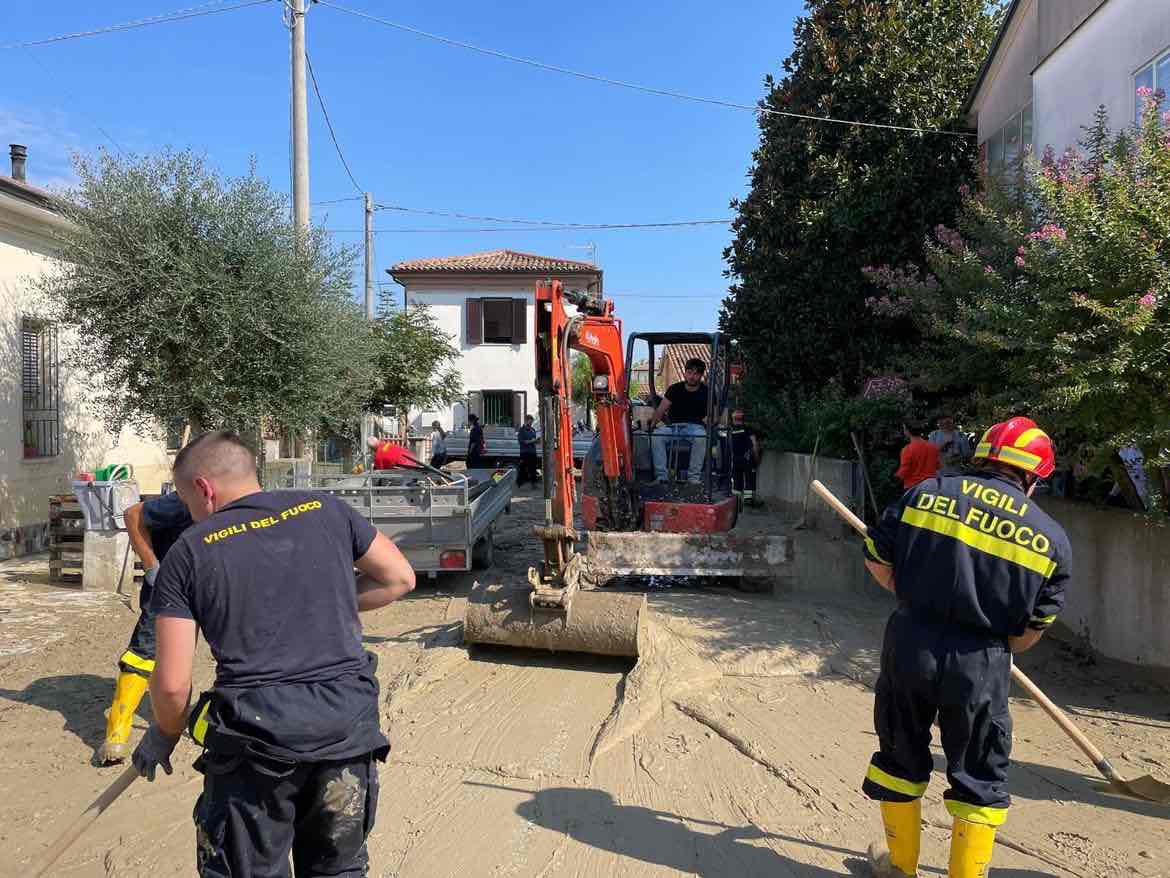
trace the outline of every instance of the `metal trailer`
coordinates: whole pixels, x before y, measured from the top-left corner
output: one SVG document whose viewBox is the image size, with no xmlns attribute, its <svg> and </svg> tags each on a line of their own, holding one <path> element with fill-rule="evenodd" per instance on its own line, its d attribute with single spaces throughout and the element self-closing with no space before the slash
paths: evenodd
<svg viewBox="0 0 1170 878">
<path fill-rule="evenodd" d="M 309 489 L 330 494 L 350 505 L 397 545 L 417 573 L 425 573 L 432 579 L 440 572 L 453 572 L 487 568 L 492 565 L 494 524 L 502 513 L 509 511 L 517 476 L 516 470 L 475 469 L 464 472 L 447 472 L 427 468 L 429 472 L 402 469 L 375 471 L 355 476 L 320 476 Z"/>
</svg>

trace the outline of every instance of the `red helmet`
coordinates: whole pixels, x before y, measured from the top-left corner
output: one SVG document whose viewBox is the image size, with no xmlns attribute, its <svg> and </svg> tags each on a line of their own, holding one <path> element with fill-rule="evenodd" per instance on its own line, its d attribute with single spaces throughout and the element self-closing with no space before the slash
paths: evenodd
<svg viewBox="0 0 1170 878">
<path fill-rule="evenodd" d="M 986 431 L 976 448 L 974 458 L 995 461 L 1033 474 L 1040 478 L 1048 478 L 1055 470 L 1055 456 L 1053 444 L 1049 436 L 1028 417 L 1014 417 L 1004 422 L 996 424 Z"/>
</svg>

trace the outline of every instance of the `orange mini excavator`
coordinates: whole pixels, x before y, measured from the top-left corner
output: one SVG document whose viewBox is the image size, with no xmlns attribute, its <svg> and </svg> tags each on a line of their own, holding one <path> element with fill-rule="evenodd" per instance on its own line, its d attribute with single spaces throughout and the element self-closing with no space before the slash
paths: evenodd
<svg viewBox="0 0 1170 878">
<path fill-rule="evenodd" d="M 739 511 L 730 484 L 730 456 L 726 402 L 733 367 L 725 337 L 718 333 L 642 333 L 631 336 L 624 356 L 621 322 L 613 313 L 613 303 L 581 292 L 568 292 L 556 280 L 537 284 L 535 325 L 536 375 L 542 426 L 545 520 L 534 528 L 545 549 L 541 567 L 529 569 L 527 584 L 475 583 L 465 617 L 465 642 L 632 656 L 637 655 L 645 595 L 601 587 L 619 577 L 718 577 L 758 588 L 784 574 L 793 554 L 788 536 L 744 536 L 733 533 Z M 655 385 L 656 363 L 664 362 L 672 350 L 705 353 L 708 407 L 704 442 L 660 430 L 652 434 L 643 429 L 661 398 Z M 576 492 L 572 446 L 571 354 L 574 350 L 587 357 L 592 368 L 592 392 L 598 433 L 582 468 L 581 519 L 588 533 L 580 534 L 575 523 Z M 654 453 L 668 462 L 668 479 L 655 479 Z M 646 353 L 635 381 L 633 374 L 636 350 Z M 575 551 L 583 537 L 586 552 Z"/>
</svg>

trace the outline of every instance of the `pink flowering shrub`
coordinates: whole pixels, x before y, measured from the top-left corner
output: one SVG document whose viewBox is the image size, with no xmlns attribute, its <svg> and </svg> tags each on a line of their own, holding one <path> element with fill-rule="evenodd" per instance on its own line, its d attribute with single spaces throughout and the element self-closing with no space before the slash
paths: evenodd
<svg viewBox="0 0 1170 878">
<path fill-rule="evenodd" d="M 1142 124 L 1119 133 L 1110 132 L 1102 109 L 1081 146 L 1058 155 L 1050 148 L 1026 161 L 1022 175 L 1009 183 L 985 179 L 982 192 L 966 194 L 955 228 L 937 225 L 927 239 L 927 266 L 872 266 L 863 273 L 884 292 L 865 302 L 876 319 L 913 319 L 927 342 L 904 370 L 937 391 L 968 399 L 970 409 L 987 419 L 1024 408 L 1061 437 L 1063 446 L 1139 444 L 1154 450 L 1170 443 L 1170 133 L 1162 129 L 1162 95 L 1146 91 Z"/>
</svg>

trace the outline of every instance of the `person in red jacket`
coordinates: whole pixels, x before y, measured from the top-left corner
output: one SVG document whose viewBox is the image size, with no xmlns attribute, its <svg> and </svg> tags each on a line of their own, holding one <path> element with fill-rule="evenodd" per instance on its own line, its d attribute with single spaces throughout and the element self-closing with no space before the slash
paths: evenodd
<svg viewBox="0 0 1170 878">
<path fill-rule="evenodd" d="M 381 438 L 371 436 L 367 441 L 368 445 L 373 453 L 373 469 L 378 470 L 391 469 L 399 465 L 418 466 L 419 462 L 408 449 L 403 446 Z"/>
<path fill-rule="evenodd" d="M 899 467 L 895 474 L 902 482 L 904 489 L 908 490 L 922 481 L 937 475 L 940 465 L 939 448 L 922 437 L 919 425 L 903 423 L 903 431 L 908 444 L 901 451 Z"/>
</svg>

